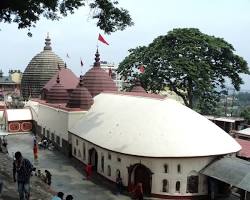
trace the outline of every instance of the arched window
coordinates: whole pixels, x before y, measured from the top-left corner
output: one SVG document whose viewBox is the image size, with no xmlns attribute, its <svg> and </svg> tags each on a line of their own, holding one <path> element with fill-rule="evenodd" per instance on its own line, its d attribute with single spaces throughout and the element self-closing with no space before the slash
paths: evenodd
<svg viewBox="0 0 250 200">
<path fill-rule="evenodd" d="M 101 159 L 101 169 L 103 173 L 104 171 L 104 156 L 102 154 Z"/>
<path fill-rule="evenodd" d="M 164 179 L 163 181 L 163 185 L 162 190 L 163 192 L 167 192 L 168 194 L 169 190 L 169 184 L 167 179 Z"/>
<path fill-rule="evenodd" d="M 181 173 L 181 165 L 179 163 L 177 166 L 177 172 L 180 173 Z"/>
<path fill-rule="evenodd" d="M 178 192 L 179 194 L 180 190 L 180 181 L 177 181 L 176 184 L 176 192 Z"/>
<path fill-rule="evenodd" d="M 167 173 L 168 173 L 168 165 L 166 163 L 164 166 L 164 172 Z"/>
<path fill-rule="evenodd" d="M 108 176 L 111 176 L 111 168 L 109 164 L 107 168 L 108 172 Z"/>
</svg>

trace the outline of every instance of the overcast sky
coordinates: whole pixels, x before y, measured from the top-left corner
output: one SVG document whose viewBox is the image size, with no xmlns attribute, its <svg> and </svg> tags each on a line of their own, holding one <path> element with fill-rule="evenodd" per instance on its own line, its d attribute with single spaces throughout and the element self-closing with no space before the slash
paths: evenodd
<svg viewBox="0 0 250 200">
<path fill-rule="evenodd" d="M 0 58 L 0 69 L 3 69 L 5 76 L 9 69 L 19 69 L 23 72 L 29 62 L 35 55 L 43 50 L 44 44 L 44 40 L 48 31 L 50 36 L 52 44 L 52 50 L 63 59 L 74 72 L 79 75 L 81 70 L 80 63 L 80 57 L 84 62 L 83 72 L 86 72 L 94 61 L 94 56 L 96 49 L 98 35 L 100 32 L 111 45 L 99 44 L 99 50 L 101 55 L 101 59 L 112 63 L 119 64 L 128 54 L 128 49 L 136 47 L 140 45 L 148 45 L 155 38 L 168 32 L 174 28 L 198 28 L 201 32 L 223 38 L 234 46 L 236 53 L 241 56 L 250 63 L 250 0 L 145 0 L 119 0 L 120 5 L 128 10 L 135 24 L 124 31 L 115 32 L 110 35 L 106 35 L 99 29 L 95 25 L 96 21 L 92 20 L 88 9 L 82 8 L 76 11 L 75 14 L 69 16 L 58 21 L 50 21 L 43 19 L 38 22 L 36 28 L 31 29 L 33 37 L 27 37 L 27 30 L 18 30 L 16 24 L 6 24 L 0 23 L 0 47 L 1 51 Z M 250 89 L 250 76 L 244 76 L 245 83 L 241 88 L 245 90 Z M 68 53 L 70 58 L 65 57 Z"/>
</svg>

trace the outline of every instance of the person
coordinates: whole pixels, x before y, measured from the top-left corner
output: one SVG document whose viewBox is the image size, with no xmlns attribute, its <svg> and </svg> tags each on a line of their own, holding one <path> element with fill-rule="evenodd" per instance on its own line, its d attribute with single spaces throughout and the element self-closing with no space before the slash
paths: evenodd
<svg viewBox="0 0 250 200">
<path fill-rule="evenodd" d="M 120 173 L 119 173 L 116 179 L 116 183 L 118 194 L 121 194 L 122 192 L 122 179 L 120 175 Z"/>
<path fill-rule="evenodd" d="M 87 164 L 85 168 L 86 173 L 86 177 L 88 180 L 91 176 L 92 172 L 92 166 L 90 162 L 89 164 Z"/>
<path fill-rule="evenodd" d="M 45 174 L 46 178 L 45 181 L 50 187 L 51 183 L 51 177 L 52 177 L 51 173 L 47 170 L 45 170 Z"/>
<path fill-rule="evenodd" d="M 143 200 L 143 190 L 142 183 L 139 182 L 139 184 L 138 182 L 133 192 L 134 195 L 134 199 L 141 200 Z"/>
<path fill-rule="evenodd" d="M 28 159 L 22 157 L 22 156 L 21 152 L 17 151 L 14 156 L 15 158 L 14 162 L 13 163 L 13 178 L 15 183 L 17 179 L 17 181 L 19 197 L 20 200 L 29 200 L 30 194 L 30 177 L 33 170 L 33 166 Z M 17 174 L 17 178 L 16 176 Z"/>
<path fill-rule="evenodd" d="M 65 200 L 73 200 L 73 196 L 71 195 L 67 195 Z"/>
<path fill-rule="evenodd" d="M 55 196 L 50 200 L 63 200 L 64 193 L 62 192 L 58 192 L 56 196 Z"/>
</svg>

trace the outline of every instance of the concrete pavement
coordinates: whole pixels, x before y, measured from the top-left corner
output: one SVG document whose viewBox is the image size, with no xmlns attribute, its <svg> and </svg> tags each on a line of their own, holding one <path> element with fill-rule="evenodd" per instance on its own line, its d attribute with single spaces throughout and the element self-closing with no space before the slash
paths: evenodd
<svg viewBox="0 0 250 200">
<path fill-rule="evenodd" d="M 85 175 L 78 170 L 74 166 L 71 160 L 59 152 L 57 151 L 43 150 L 39 150 L 38 157 L 38 163 L 36 167 L 44 172 L 45 168 L 50 171 L 52 175 L 52 183 L 51 188 L 56 191 L 61 191 L 67 194 L 72 194 L 76 200 L 111 200 L 127 200 L 131 198 L 124 195 L 116 195 L 111 191 L 103 186 L 101 182 L 99 184 L 85 179 Z M 28 158 L 34 165 L 33 151 L 33 139 L 31 134 L 23 134 L 19 135 L 8 135 L 8 150 L 10 155 L 17 151 L 21 151 L 24 157 Z"/>
</svg>

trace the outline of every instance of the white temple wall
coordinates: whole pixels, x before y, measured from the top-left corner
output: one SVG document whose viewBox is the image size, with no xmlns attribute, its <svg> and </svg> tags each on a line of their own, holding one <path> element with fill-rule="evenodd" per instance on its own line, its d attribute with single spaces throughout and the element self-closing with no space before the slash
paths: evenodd
<svg viewBox="0 0 250 200">
<path fill-rule="evenodd" d="M 68 130 L 79 118 L 85 114 L 85 111 L 77 112 L 70 112 L 62 110 L 62 109 L 50 107 L 46 105 L 40 104 L 39 107 L 39 115 L 38 120 L 37 122 L 40 127 L 41 125 L 42 133 L 43 135 L 44 133 L 43 129 L 45 128 L 45 135 L 47 138 L 47 132 L 51 133 L 49 139 L 52 140 L 52 133 L 54 133 L 55 137 L 55 142 L 56 140 L 56 136 L 60 136 L 60 146 L 62 146 L 62 139 L 66 140 L 64 141 L 69 141 Z"/>
<path fill-rule="evenodd" d="M 214 156 L 208 157 L 179 158 L 151 158 L 134 156 L 126 155 L 108 151 L 108 150 L 98 147 L 93 144 L 83 140 L 84 139 L 72 134 L 72 152 L 73 156 L 82 162 L 86 164 L 89 162 L 88 153 L 89 149 L 93 148 L 97 151 L 98 157 L 98 165 L 97 169 L 98 173 L 102 175 L 106 178 L 114 182 L 116 181 L 116 172 L 118 168 L 120 171 L 124 186 L 128 186 L 128 167 L 137 163 L 140 163 L 150 169 L 152 173 L 152 182 L 151 193 L 163 195 L 185 196 L 196 195 L 207 195 L 207 181 L 205 176 L 198 173 L 203 168 L 214 159 Z M 197 171 L 199 179 L 198 193 L 187 193 L 187 178 L 190 173 L 195 173 Z M 163 192 L 163 180 L 166 179 L 169 183 L 168 192 Z M 176 182 L 180 180 L 180 190 L 178 193 L 176 190 Z M 104 157 L 104 170 L 102 170 L 101 164 L 101 160 L 102 154 Z M 83 158 L 83 144 L 85 144 L 85 158 Z M 108 175 L 108 166 L 112 167 L 111 168 L 111 176 Z M 165 173 L 164 165 L 168 165 L 168 171 L 169 172 Z M 180 165 L 180 172 L 178 172 L 178 165 Z M 76 140 L 78 140 L 78 145 L 76 145 Z M 75 149 L 76 153 L 74 156 L 74 147 Z M 109 160 L 109 154 L 112 157 Z M 80 157 L 78 152 L 80 152 Z M 120 161 L 117 159 L 120 158 Z"/>
</svg>

